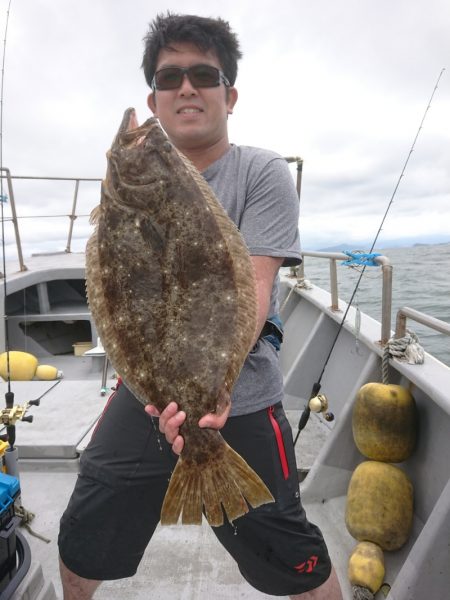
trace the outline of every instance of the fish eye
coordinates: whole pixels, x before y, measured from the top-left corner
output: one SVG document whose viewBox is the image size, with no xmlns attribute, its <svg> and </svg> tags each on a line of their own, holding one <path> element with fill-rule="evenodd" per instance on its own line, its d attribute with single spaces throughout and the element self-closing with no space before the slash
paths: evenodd
<svg viewBox="0 0 450 600">
<path fill-rule="evenodd" d="M 169 141 L 165 141 L 163 145 L 163 147 L 164 151 L 169 152 L 172 150 L 172 145 Z"/>
</svg>

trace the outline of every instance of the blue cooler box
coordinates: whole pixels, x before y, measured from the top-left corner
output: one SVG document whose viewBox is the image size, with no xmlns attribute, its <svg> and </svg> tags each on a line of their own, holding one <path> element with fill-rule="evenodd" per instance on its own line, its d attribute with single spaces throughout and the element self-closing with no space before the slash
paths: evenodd
<svg viewBox="0 0 450 600">
<path fill-rule="evenodd" d="M 14 477 L 0 472 L 0 595 L 5 586 L 7 585 L 16 566 L 16 538 L 15 529 L 20 520 L 14 514 L 14 502 L 20 491 L 20 487 L 19 480 Z"/>
</svg>

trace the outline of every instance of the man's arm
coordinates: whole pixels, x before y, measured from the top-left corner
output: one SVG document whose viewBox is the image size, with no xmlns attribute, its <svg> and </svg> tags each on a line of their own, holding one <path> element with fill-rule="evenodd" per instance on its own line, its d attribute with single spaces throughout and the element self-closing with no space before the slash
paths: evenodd
<svg viewBox="0 0 450 600">
<path fill-rule="evenodd" d="M 257 308 L 257 326 L 254 339 L 251 348 L 256 344 L 269 312 L 272 288 L 275 277 L 283 261 L 283 258 L 262 256 L 251 256 L 256 284 Z M 174 452 L 180 454 L 183 448 L 184 440 L 179 434 L 179 429 L 186 417 L 184 411 L 179 411 L 176 402 L 171 402 L 160 415 L 153 405 L 147 405 L 145 409 L 148 414 L 160 417 L 159 424 L 160 431 L 165 434 L 167 441 L 171 444 Z M 229 397 L 223 399 L 221 412 L 207 414 L 199 420 L 199 426 L 215 429 L 221 429 L 225 424 L 231 408 L 230 400 Z"/>
<path fill-rule="evenodd" d="M 251 347 L 255 346 L 265 322 L 270 315 L 268 313 L 269 309 L 273 284 L 275 278 L 283 262 L 283 258 L 263 256 L 252 256 L 251 258 L 254 269 L 254 273 L 256 282 L 257 308 L 257 325 L 254 339 Z"/>
</svg>

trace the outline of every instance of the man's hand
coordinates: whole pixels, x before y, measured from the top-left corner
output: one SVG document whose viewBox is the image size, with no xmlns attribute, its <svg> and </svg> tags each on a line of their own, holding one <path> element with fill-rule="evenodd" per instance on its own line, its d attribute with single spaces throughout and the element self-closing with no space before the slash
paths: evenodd
<svg viewBox="0 0 450 600">
<path fill-rule="evenodd" d="M 168 443 L 172 445 L 172 449 L 176 454 L 180 454 L 184 446 L 184 439 L 179 434 L 179 429 L 186 419 L 186 412 L 178 410 L 178 406 L 175 402 L 171 402 L 161 413 L 152 405 L 146 405 L 145 410 L 150 416 L 159 417 L 159 429 L 165 436 Z"/>
<path fill-rule="evenodd" d="M 144 410 L 151 416 L 159 417 L 159 429 L 165 436 L 168 443 L 172 445 L 173 452 L 179 455 L 182 451 L 184 446 L 184 438 L 179 434 L 179 430 L 186 418 L 186 412 L 178 410 L 178 406 L 175 402 L 171 402 L 161 413 L 152 405 L 147 405 Z M 207 414 L 199 420 L 199 427 L 202 428 L 220 429 L 224 426 L 229 414 L 231 407 L 230 395 L 224 389 L 220 394 L 216 412 Z"/>
</svg>

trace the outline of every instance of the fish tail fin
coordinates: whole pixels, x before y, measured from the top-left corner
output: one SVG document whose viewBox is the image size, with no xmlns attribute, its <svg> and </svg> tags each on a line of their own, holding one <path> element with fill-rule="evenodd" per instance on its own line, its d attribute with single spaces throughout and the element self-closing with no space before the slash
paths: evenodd
<svg viewBox="0 0 450 600">
<path fill-rule="evenodd" d="M 224 522 L 224 511 L 230 522 L 246 514 L 249 510 L 248 504 L 255 508 L 263 504 L 274 502 L 274 498 L 267 487 L 261 479 L 238 453 L 233 450 L 229 445 L 223 442 L 225 446 L 222 460 L 216 462 L 213 457 L 209 462 L 198 465 L 186 461 L 180 456 L 171 478 L 163 504 L 161 515 L 161 525 L 167 525 L 176 524 L 181 516 L 183 524 L 201 524 L 203 508 L 210 526 L 221 526 Z"/>
</svg>

